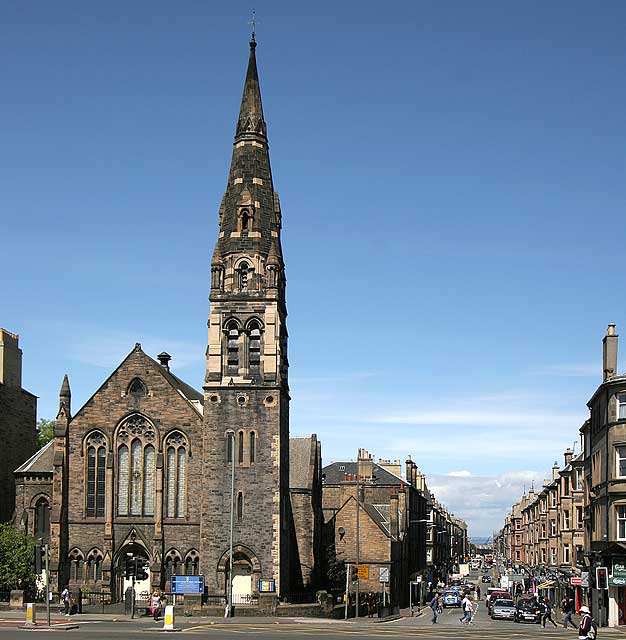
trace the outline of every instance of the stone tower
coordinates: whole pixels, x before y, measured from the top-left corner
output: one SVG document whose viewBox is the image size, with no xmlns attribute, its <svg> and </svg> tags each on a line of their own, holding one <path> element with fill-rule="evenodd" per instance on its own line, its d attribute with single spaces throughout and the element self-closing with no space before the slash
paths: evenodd
<svg viewBox="0 0 626 640">
<path fill-rule="evenodd" d="M 236 132 L 228 182 L 219 211 L 219 233 L 211 262 L 211 282 L 204 411 L 204 479 L 201 533 L 201 562 L 210 592 L 224 592 L 228 582 L 232 460 L 235 469 L 233 555 L 233 590 L 236 596 L 257 593 L 260 579 L 275 581 L 276 593 L 286 593 L 289 588 L 288 550 L 291 515 L 289 504 L 289 405 L 285 280 L 280 238 L 281 216 L 278 194 L 274 191 L 255 55 L 256 44 L 253 36 Z"/>
</svg>

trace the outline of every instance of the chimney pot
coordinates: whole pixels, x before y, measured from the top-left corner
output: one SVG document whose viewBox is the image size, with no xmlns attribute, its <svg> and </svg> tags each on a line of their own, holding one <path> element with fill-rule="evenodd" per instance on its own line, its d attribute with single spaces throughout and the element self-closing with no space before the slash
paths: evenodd
<svg viewBox="0 0 626 640">
<path fill-rule="evenodd" d="M 157 357 L 162 367 L 163 367 L 169 371 L 169 361 L 173 358 L 166 352 L 161 352 Z"/>
</svg>

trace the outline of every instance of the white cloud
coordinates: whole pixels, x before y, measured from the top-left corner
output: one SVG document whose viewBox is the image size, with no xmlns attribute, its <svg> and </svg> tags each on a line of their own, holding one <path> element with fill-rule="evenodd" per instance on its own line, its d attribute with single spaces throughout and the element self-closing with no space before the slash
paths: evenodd
<svg viewBox="0 0 626 640">
<path fill-rule="evenodd" d="M 473 474 L 469 471 L 465 470 L 462 470 L 458 471 L 452 471 L 447 474 L 450 477 L 471 477 L 472 475 Z"/>
</svg>

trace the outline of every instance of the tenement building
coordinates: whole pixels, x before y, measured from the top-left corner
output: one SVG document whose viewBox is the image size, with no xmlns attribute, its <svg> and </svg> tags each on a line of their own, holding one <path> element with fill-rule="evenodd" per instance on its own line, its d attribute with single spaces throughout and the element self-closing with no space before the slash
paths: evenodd
<svg viewBox="0 0 626 640">
<path fill-rule="evenodd" d="M 3 463 L 0 469 L 0 522 L 12 520 L 15 504 L 15 482 L 12 471 L 35 452 L 37 398 L 22 387 L 22 351 L 19 347 L 19 337 L 0 327 L 0 439 L 3 449 Z"/>
<path fill-rule="evenodd" d="M 62 383 L 53 441 L 17 470 L 16 524 L 33 533 L 38 527 L 24 516 L 48 504 L 52 589 L 86 587 L 120 596 L 129 585 L 123 571 L 129 556 L 143 558 L 149 567 L 149 577 L 135 586 L 138 592 L 157 587 L 166 588 L 172 574 L 203 574 L 209 594 L 225 594 L 230 570 L 231 508 L 233 515 L 233 590 L 236 597 L 255 596 L 262 580 L 265 589 L 281 595 L 311 587 L 317 577 L 321 536 L 321 446 L 315 437 L 290 441 L 285 276 L 281 244 L 281 209 L 272 179 L 253 37 L 237 125 L 227 187 L 219 210 L 218 233 L 211 261 L 210 304 L 204 387 L 201 393 L 175 375 L 170 366 L 171 356 L 164 352 L 153 359 L 137 345 L 80 409 L 74 410 L 68 377 Z M 290 468 L 290 448 L 298 468 Z"/>
</svg>

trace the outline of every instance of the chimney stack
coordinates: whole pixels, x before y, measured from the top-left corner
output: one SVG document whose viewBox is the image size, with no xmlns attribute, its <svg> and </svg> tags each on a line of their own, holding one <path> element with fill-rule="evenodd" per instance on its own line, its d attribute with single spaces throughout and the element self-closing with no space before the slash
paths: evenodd
<svg viewBox="0 0 626 640">
<path fill-rule="evenodd" d="M 553 480 L 557 480 L 559 477 L 559 467 L 557 462 L 555 461 L 553 466 L 552 468 L 552 472 Z"/>
<path fill-rule="evenodd" d="M 564 453 L 565 466 L 569 465 L 571 462 L 573 455 L 573 451 L 568 447 Z"/>
<path fill-rule="evenodd" d="M 617 374 L 618 335 L 615 332 L 615 323 L 610 323 L 607 328 L 607 332 L 603 340 L 603 381 Z"/>
<path fill-rule="evenodd" d="M 22 383 L 22 351 L 19 347 L 19 336 L 8 331 L 0 328 L 0 383 L 7 388 L 14 388 L 21 389 Z"/>
<path fill-rule="evenodd" d="M 166 352 L 161 352 L 157 357 L 161 366 L 165 368 L 165 369 L 169 371 L 169 361 L 173 358 Z"/>
<path fill-rule="evenodd" d="M 398 513 L 399 503 L 397 490 L 394 486 L 390 499 L 390 530 L 392 538 L 398 539 L 399 535 L 399 530 Z"/>
<path fill-rule="evenodd" d="M 357 469 L 357 473 L 358 479 L 363 480 L 371 480 L 373 475 L 373 462 L 371 454 L 369 454 L 367 450 L 360 448 L 358 452 Z"/>
</svg>

